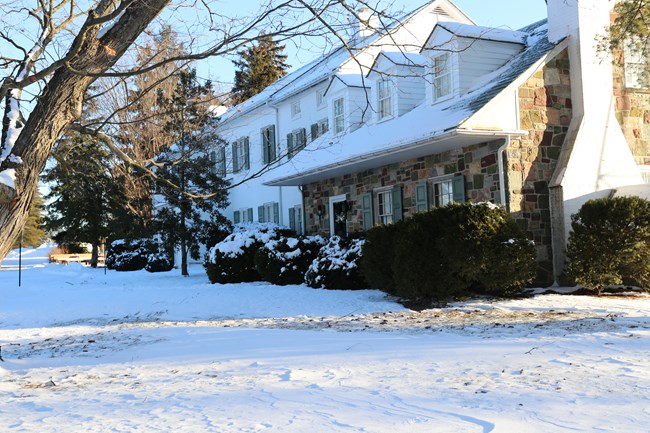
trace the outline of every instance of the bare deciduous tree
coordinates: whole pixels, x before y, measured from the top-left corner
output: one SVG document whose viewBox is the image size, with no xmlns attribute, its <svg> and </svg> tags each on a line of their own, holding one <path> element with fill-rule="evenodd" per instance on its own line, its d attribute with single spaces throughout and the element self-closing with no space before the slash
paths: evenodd
<svg viewBox="0 0 650 433">
<path fill-rule="evenodd" d="M 341 31 L 349 22 L 342 18 L 362 7 L 369 7 L 377 11 L 385 9 L 392 1 L 373 0 L 372 4 L 366 0 L 265 0 L 253 17 L 228 17 L 220 12 L 221 3 L 214 0 L 49 0 L 17 0 L 0 4 L 0 11 L 7 20 L 0 27 L 0 99 L 4 101 L 0 147 L 0 259 L 5 256 L 24 226 L 37 186 L 38 178 L 55 143 L 69 128 L 98 135 L 121 158 L 130 164 L 145 167 L 140 155 L 129 155 L 122 150 L 106 125 L 120 120 L 116 114 L 84 125 L 79 123 L 82 107 L 88 96 L 88 88 L 101 77 L 121 78 L 146 73 L 170 64 L 181 63 L 234 53 L 253 41 L 262 33 L 281 43 L 298 35 L 327 36 L 339 42 L 348 40 Z M 124 53 L 142 43 L 141 34 L 146 31 L 156 32 L 164 23 L 171 24 L 179 35 L 184 49 L 177 52 L 155 53 L 139 58 Z"/>
</svg>

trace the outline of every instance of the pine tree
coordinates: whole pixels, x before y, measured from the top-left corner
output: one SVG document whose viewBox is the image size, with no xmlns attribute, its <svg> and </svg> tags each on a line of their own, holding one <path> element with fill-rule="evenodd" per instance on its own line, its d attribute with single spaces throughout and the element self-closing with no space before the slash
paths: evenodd
<svg viewBox="0 0 650 433">
<path fill-rule="evenodd" d="M 265 88 L 285 75 L 290 66 L 286 62 L 287 57 L 283 52 L 285 46 L 277 43 L 271 36 L 265 35 L 260 38 L 257 44 L 238 52 L 240 59 L 233 62 L 238 69 L 235 72 L 235 82 L 232 91 L 231 102 L 235 105 L 240 103 L 259 93 Z"/>
<path fill-rule="evenodd" d="M 44 201 L 40 193 L 36 193 L 29 212 L 27 221 L 21 235 L 14 245 L 14 249 L 19 247 L 22 242 L 22 247 L 29 246 L 35 248 L 39 247 L 43 242 L 45 238 L 45 233 L 43 229 L 43 211 Z"/>
<path fill-rule="evenodd" d="M 171 116 L 165 127 L 165 131 L 174 139 L 175 144 L 156 159 L 158 166 L 156 173 L 159 178 L 157 184 L 157 192 L 165 201 L 157 206 L 154 217 L 154 221 L 157 231 L 169 250 L 179 246 L 181 255 L 181 274 L 188 276 L 188 255 L 195 259 L 199 259 L 200 245 L 211 245 L 224 238 L 229 228 L 229 222 L 220 211 L 228 205 L 227 194 L 228 183 L 217 171 L 211 147 L 220 141 L 209 124 L 209 115 L 201 101 L 211 94 L 210 81 L 202 85 L 198 83 L 195 70 L 180 72 L 175 92 L 169 98 L 161 94 L 160 103 Z"/>
<path fill-rule="evenodd" d="M 46 198 L 49 202 L 46 206 L 47 213 L 44 219 L 45 227 L 51 232 L 56 233 L 53 237 L 59 244 L 84 242 L 92 244 L 92 253 L 91 266 L 97 267 L 99 247 L 104 239 L 122 237 L 125 231 L 132 227 L 133 220 L 126 215 L 124 191 L 112 176 L 110 154 L 96 141 L 86 136 L 75 133 L 65 137 L 58 144 L 53 154 L 55 164 L 44 172 L 42 179 L 52 185 L 50 191 Z"/>
</svg>

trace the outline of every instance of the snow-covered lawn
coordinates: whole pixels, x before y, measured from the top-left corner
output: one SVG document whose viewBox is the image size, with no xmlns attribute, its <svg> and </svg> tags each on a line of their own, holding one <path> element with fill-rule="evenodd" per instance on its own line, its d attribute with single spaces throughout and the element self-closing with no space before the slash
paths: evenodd
<svg viewBox="0 0 650 433">
<path fill-rule="evenodd" d="M 20 289 L 16 269 L 0 270 L 0 405 L 0 431 L 25 432 L 433 432 L 650 432 L 650 297 L 586 297 L 547 295 L 530 299 L 493 302 L 473 301 L 419 313 L 411 312 L 377 291 L 348 292 L 316 290 L 301 286 L 276 287 L 266 284 L 210 285 L 201 267 L 193 267 L 189 278 L 181 278 L 176 271 L 160 274 L 107 272 L 74 266 L 44 265 L 36 258 L 24 262 L 31 268 L 23 271 Z M 11 257 L 2 264 L 10 267 L 16 259 Z M 26 256 L 41 257 L 36 250 Z"/>
</svg>

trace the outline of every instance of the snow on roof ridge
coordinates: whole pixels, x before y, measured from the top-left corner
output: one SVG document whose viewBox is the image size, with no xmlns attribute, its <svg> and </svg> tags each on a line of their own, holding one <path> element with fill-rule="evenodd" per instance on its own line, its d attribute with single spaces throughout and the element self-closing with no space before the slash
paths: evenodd
<svg viewBox="0 0 650 433">
<path fill-rule="evenodd" d="M 482 26 L 473 25 L 448 21 L 440 21 L 438 26 L 443 28 L 458 36 L 479 39 L 491 40 L 504 42 L 524 44 L 528 34 L 527 32 L 502 28 Z"/>
</svg>

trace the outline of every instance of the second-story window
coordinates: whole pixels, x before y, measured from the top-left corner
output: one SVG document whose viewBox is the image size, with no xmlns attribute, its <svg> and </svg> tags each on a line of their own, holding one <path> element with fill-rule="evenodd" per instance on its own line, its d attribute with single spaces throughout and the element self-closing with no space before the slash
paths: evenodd
<svg viewBox="0 0 650 433">
<path fill-rule="evenodd" d="M 334 132 L 337 134 L 343 133 L 345 129 L 345 119 L 344 102 L 344 98 L 341 98 L 334 100 L 333 104 L 334 124 Z"/>
<path fill-rule="evenodd" d="M 234 173 L 238 172 L 242 170 L 248 170 L 250 167 L 250 154 L 249 137 L 242 137 L 234 142 L 232 145 L 233 171 Z"/>
<path fill-rule="evenodd" d="M 324 95 L 324 90 L 319 90 L 321 91 L 317 91 L 316 96 L 316 106 L 318 109 L 322 108 L 326 105 L 326 101 Z"/>
<path fill-rule="evenodd" d="M 287 135 L 287 147 L 288 157 L 291 158 L 300 150 L 305 147 L 306 143 L 306 132 L 305 128 L 301 128 L 295 130 L 291 133 Z"/>
<path fill-rule="evenodd" d="M 450 53 L 445 53 L 438 56 L 433 59 L 433 100 L 436 101 L 446 99 L 452 95 L 452 78 L 451 57 Z"/>
<path fill-rule="evenodd" d="M 391 85 L 390 81 L 382 79 L 383 80 L 378 81 L 378 109 L 379 119 L 382 120 L 393 116 L 392 92 Z"/>
<path fill-rule="evenodd" d="M 300 117 L 301 111 L 300 101 L 294 101 L 291 105 L 291 114 L 292 118 L 296 118 Z"/>
<path fill-rule="evenodd" d="M 276 150 L 275 129 L 275 125 L 270 125 L 270 126 L 263 128 L 261 133 L 262 141 L 263 163 L 268 164 L 276 159 Z"/>
</svg>

